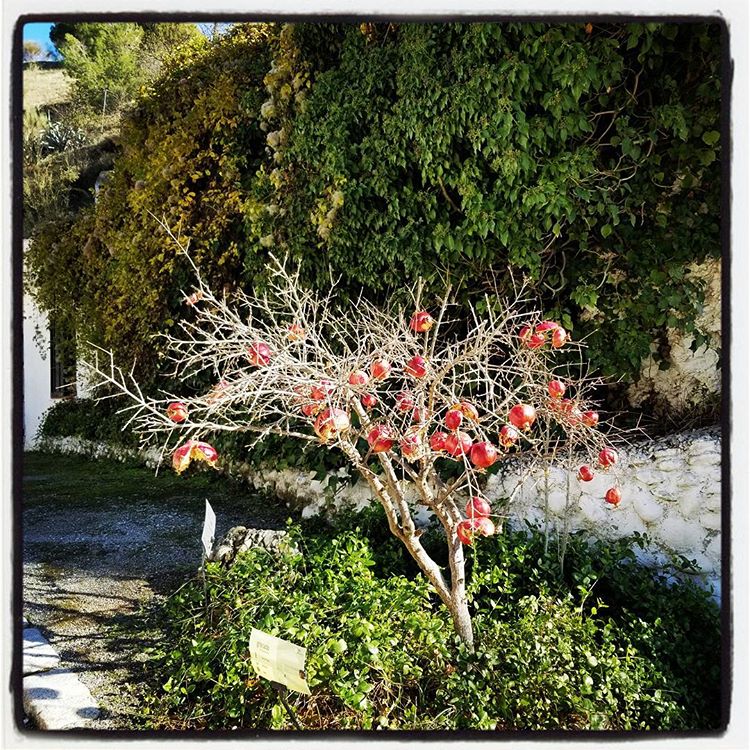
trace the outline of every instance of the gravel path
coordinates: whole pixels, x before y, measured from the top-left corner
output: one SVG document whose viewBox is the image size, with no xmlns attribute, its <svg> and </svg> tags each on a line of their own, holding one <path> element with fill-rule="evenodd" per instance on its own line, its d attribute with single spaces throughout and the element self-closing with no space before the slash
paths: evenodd
<svg viewBox="0 0 750 750">
<path fill-rule="evenodd" d="M 91 507 L 89 497 L 80 506 L 67 497 L 63 508 L 52 502 L 37 502 L 24 509 L 24 614 L 31 624 L 39 627 L 61 657 L 61 666 L 76 672 L 100 705 L 102 717 L 91 726 L 96 729 L 138 729 L 137 685 L 142 650 L 148 643 L 149 633 L 133 634 L 134 626 L 142 625 L 143 607 L 175 590 L 181 582 L 194 573 L 200 565 L 204 500 L 197 497 L 187 497 L 177 510 L 162 498 L 152 500 L 114 497 L 102 509 Z M 209 497 L 217 516 L 217 536 L 221 536 L 232 526 L 240 524 L 262 528 L 281 528 L 288 512 L 270 505 L 253 511 Z M 49 483 L 49 476 L 26 476 L 26 487 L 32 487 L 36 481 Z"/>
</svg>

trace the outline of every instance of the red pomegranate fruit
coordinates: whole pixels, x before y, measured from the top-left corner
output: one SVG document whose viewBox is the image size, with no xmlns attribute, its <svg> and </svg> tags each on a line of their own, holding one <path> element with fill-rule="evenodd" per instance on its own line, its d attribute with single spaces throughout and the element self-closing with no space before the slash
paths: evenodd
<svg viewBox="0 0 750 750">
<path fill-rule="evenodd" d="M 485 469 L 493 465 L 497 460 L 498 456 L 497 449 L 489 442 L 483 441 L 474 444 L 471 449 L 470 456 L 471 461 L 478 469 Z"/>
<path fill-rule="evenodd" d="M 605 496 L 605 500 L 609 505 L 617 506 L 621 501 L 622 497 L 621 493 L 619 489 L 615 487 L 611 487 L 606 491 Z"/>
<path fill-rule="evenodd" d="M 417 333 L 426 332 L 431 329 L 435 322 L 429 312 L 425 311 L 416 311 L 413 315 L 410 321 L 410 328 Z"/>
<path fill-rule="evenodd" d="M 515 427 L 524 431 L 529 431 L 536 418 L 536 410 L 532 405 L 526 404 L 517 404 L 509 411 L 509 422 Z"/>
</svg>

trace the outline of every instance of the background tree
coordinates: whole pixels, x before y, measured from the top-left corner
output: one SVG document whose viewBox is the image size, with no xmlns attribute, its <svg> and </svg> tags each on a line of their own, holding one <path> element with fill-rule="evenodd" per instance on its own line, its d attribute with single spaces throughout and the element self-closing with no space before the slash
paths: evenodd
<svg viewBox="0 0 750 750">
<path fill-rule="evenodd" d="M 140 86 L 145 80 L 145 73 L 139 63 L 139 52 L 144 33 L 140 25 L 129 23 L 82 23 L 76 25 L 75 34 L 66 34 L 60 46 L 64 70 L 73 80 L 74 98 L 99 112 L 105 107 L 115 110 L 134 98 Z"/>
<path fill-rule="evenodd" d="M 24 62 L 28 62 L 37 61 L 44 58 L 41 46 L 36 41 L 30 40 L 26 40 L 23 44 L 23 58 Z"/>
</svg>

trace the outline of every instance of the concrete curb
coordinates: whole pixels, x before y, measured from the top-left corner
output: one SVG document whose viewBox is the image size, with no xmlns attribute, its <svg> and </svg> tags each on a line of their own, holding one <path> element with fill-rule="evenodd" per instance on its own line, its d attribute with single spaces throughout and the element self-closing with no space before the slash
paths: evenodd
<svg viewBox="0 0 750 750">
<path fill-rule="evenodd" d="M 99 708 L 88 689 L 78 678 L 74 672 L 59 667 L 60 657 L 37 628 L 29 627 L 24 617 L 23 646 L 23 704 L 25 712 L 38 728 L 46 730 L 59 730 L 89 727 L 91 722 L 99 716 Z"/>
</svg>

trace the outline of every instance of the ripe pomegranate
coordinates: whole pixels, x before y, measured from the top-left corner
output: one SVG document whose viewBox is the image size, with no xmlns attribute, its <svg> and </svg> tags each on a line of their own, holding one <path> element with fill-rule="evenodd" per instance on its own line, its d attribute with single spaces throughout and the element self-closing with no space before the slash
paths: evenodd
<svg viewBox="0 0 750 750">
<path fill-rule="evenodd" d="M 583 420 L 583 416 L 580 409 L 574 405 L 567 411 L 567 422 L 572 426 L 576 426 L 580 424 Z"/>
<path fill-rule="evenodd" d="M 360 401 L 364 408 L 369 411 L 377 406 L 378 402 L 377 397 L 373 394 L 365 393 L 361 396 Z"/>
<path fill-rule="evenodd" d="M 503 448 L 508 449 L 516 443 L 520 436 L 519 432 L 515 428 L 505 424 L 501 429 L 499 435 L 499 443 Z"/>
<path fill-rule="evenodd" d="M 176 449 L 173 454 L 172 461 L 174 470 L 180 475 L 188 467 L 192 460 L 208 463 L 211 467 L 215 467 L 218 457 L 218 453 L 214 447 L 207 443 L 199 441 L 189 440 L 186 443 Z"/>
<path fill-rule="evenodd" d="M 477 519 L 474 519 L 477 533 L 481 536 L 486 537 L 494 535 L 496 530 L 495 524 L 487 517 L 482 517 Z"/>
<path fill-rule="evenodd" d="M 319 402 L 309 402 L 302 405 L 301 410 L 304 416 L 310 418 L 318 414 L 324 405 Z"/>
<path fill-rule="evenodd" d="M 401 452 L 406 459 L 410 461 L 415 461 L 421 456 L 421 444 L 419 438 L 414 434 L 406 434 L 400 443 Z"/>
<path fill-rule="evenodd" d="M 350 426 L 350 422 L 348 414 L 343 410 L 335 408 L 327 408 L 319 414 L 314 424 L 314 430 L 323 442 L 327 442 L 342 432 L 346 431 Z"/>
<path fill-rule="evenodd" d="M 479 414 L 477 408 L 471 403 L 467 401 L 461 401 L 460 403 L 450 408 L 454 409 L 458 409 L 463 415 L 467 419 L 471 421 L 478 422 L 479 420 Z"/>
<path fill-rule="evenodd" d="M 593 427 L 597 426 L 599 419 L 599 414 L 595 411 L 590 410 L 583 412 L 582 416 L 582 420 L 585 425 L 589 427 Z"/>
<path fill-rule="evenodd" d="M 389 374 L 391 370 L 391 365 L 386 359 L 376 359 L 372 364 L 370 369 L 371 375 L 375 380 L 384 380 Z"/>
<path fill-rule="evenodd" d="M 522 341 L 526 342 L 531 334 L 531 329 L 528 325 L 524 325 L 526 326 L 521 327 L 518 334 Z"/>
<path fill-rule="evenodd" d="M 565 344 L 568 339 L 568 333 L 561 327 L 557 327 L 552 333 L 552 346 L 555 348 L 561 348 Z"/>
<path fill-rule="evenodd" d="M 483 517 L 479 518 L 471 518 L 461 521 L 456 528 L 456 532 L 459 539 L 464 545 L 472 545 L 474 540 L 477 535 L 486 537 L 495 534 L 495 526 L 489 518 Z"/>
<path fill-rule="evenodd" d="M 291 341 L 299 341 L 304 339 L 306 333 L 303 327 L 295 323 L 296 324 L 291 324 L 288 328 L 287 339 Z"/>
<path fill-rule="evenodd" d="M 621 493 L 619 489 L 615 487 L 611 487 L 606 491 L 605 496 L 605 501 L 609 504 L 616 506 L 621 502 L 622 497 Z"/>
<path fill-rule="evenodd" d="M 446 438 L 445 443 L 445 449 L 453 458 L 458 458 L 470 452 L 472 447 L 472 442 L 471 438 L 467 433 L 460 431 L 451 432 Z"/>
<path fill-rule="evenodd" d="M 435 322 L 431 315 L 426 311 L 417 311 L 412 317 L 410 323 L 410 328 L 414 331 L 419 333 L 428 331 L 431 329 Z"/>
<path fill-rule="evenodd" d="M 167 406 L 166 413 L 167 417 L 172 421 L 176 423 L 182 423 L 187 419 L 188 415 L 187 405 L 182 402 L 172 402 Z"/>
<path fill-rule="evenodd" d="M 436 452 L 445 450 L 446 440 L 448 436 L 447 433 L 440 431 L 436 431 L 430 436 L 429 440 L 429 444 L 431 449 Z"/>
<path fill-rule="evenodd" d="M 446 427 L 450 430 L 456 430 L 461 424 L 463 420 L 463 413 L 459 409 L 451 408 L 446 413 L 444 420 Z"/>
<path fill-rule="evenodd" d="M 534 333 L 529 336 L 527 340 L 527 345 L 529 349 L 537 349 L 541 347 L 545 344 L 546 340 L 545 336 L 542 334 Z"/>
<path fill-rule="evenodd" d="M 396 397 L 396 409 L 401 412 L 407 412 L 413 410 L 414 406 L 414 399 L 412 394 L 407 391 L 400 391 Z"/>
<path fill-rule="evenodd" d="M 498 455 L 495 446 L 488 442 L 484 441 L 473 444 L 470 454 L 470 461 L 480 469 L 485 469 L 489 467 L 497 461 Z"/>
<path fill-rule="evenodd" d="M 617 454 L 613 448 L 606 448 L 602 449 L 598 456 L 598 460 L 601 467 L 606 468 L 613 465 L 617 463 L 618 458 Z"/>
<path fill-rule="evenodd" d="M 526 404 L 516 404 L 509 412 L 509 420 L 513 426 L 525 431 L 530 429 L 536 418 L 536 410 L 532 405 Z"/>
<path fill-rule="evenodd" d="M 203 461 L 212 465 L 218 460 L 218 453 L 214 447 L 205 442 L 198 441 L 193 443 L 191 453 L 192 459 Z"/>
<path fill-rule="evenodd" d="M 355 386 L 361 386 L 366 385 L 369 380 L 369 376 L 367 374 L 364 370 L 357 370 L 352 372 L 349 376 L 348 381 L 350 385 Z"/>
<path fill-rule="evenodd" d="M 486 517 L 490 515 L 492 509 L 490 503 L 484 498 L 480 496 L 474 496 L 466 503 L 465 512 L 466 516 L 470 518 L 475 518 Z"/>
<path fill-rule="evenodd" d="M 190 454 L 192 447 L 192 441 L 188 441 L 173 452 L 172 460 L 172 464 L 175 471 L 180 474 L 189 466 L 191 458 L 190 459 Z"/>
<path fill-rule="evenodd" d="M 427 370 L 427 361 L 423 356 L 416 355 L 407 362 L 405 366 L 405 372 L 415 378 L 420 379 L 426 376 Z"/>
<path fill-rule="evenodd" d="M 553 380 L 548 383 L 548 391 L 550 395 L 553 399 L 560 399 L 564 396 L 566 389 L 565 384 L 558 380 Z"/>
<path fill-rule="evenodd" d="M 270 362 L 272 354 L 270 347 L 265 342 L 259 341 L 247 348 L 248 358 L 251 364 L 258 367 L 267 365 Z"/>
<path fill-rule="evenodd" d="M 367 441 L 373 453 L 378 453 L 390 450 L 393 446 L 395 439 L 392 431 L 387 425 L 379 424 L 374 427 L 367 435 Z"/>
<path fill-rule="evenodd" d="M 475 519 L 467 519 L 460 521 L 456 528 L 457 537 L 461 542 L 462 544 L 472 546 L 476 529 Z"/>
<path fill-rule="evenodd" d="M 313 385 L 310 390 L 310 398 L 316 401 L 323 401 L 335 391 L 335 384 L 331 381 L 327 379 L 323 379 L 320 383 Z"/>
<path fill-rule="evenodd" d="M 546 333 L 548 331 L 553 331 L 559 328 L 559 324 L 553 321 L 546 320 L 541 323 L 537 325 L 535 331 L 540 334 Z"/>
<path fill-rule="evenodd" d="M 578 468 L 577 478 L 578 480 L 587 482 L 593 479 L 595 474 L 594 473 L 590 466 L 584 464 Z"/>
</svg>

